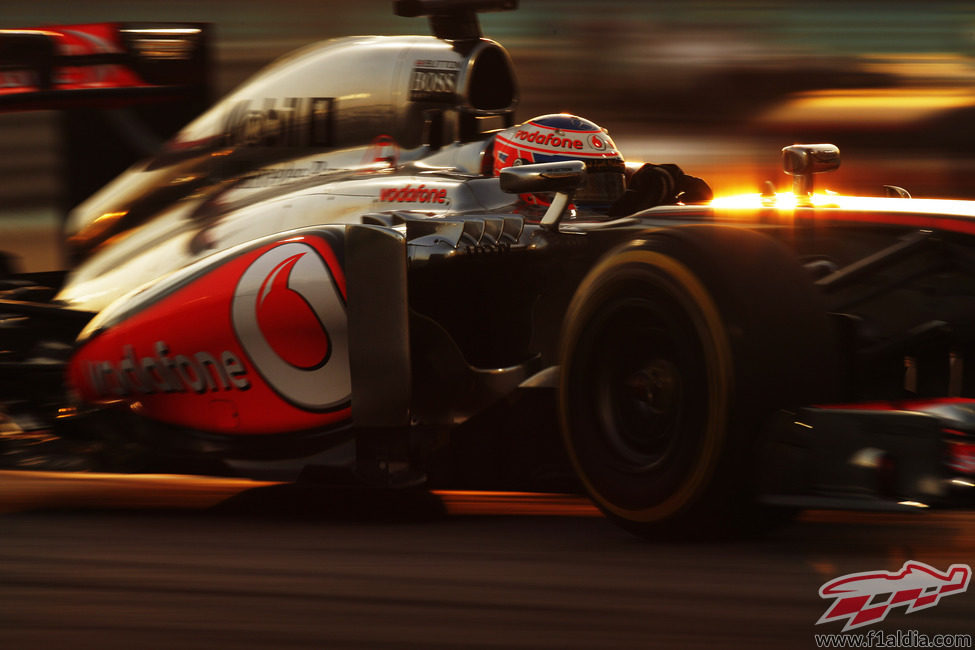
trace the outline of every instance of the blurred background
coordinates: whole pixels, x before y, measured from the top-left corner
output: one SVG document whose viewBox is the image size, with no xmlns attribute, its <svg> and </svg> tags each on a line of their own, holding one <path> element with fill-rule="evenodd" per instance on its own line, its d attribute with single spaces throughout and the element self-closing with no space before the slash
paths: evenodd
<svg viewBox="0 0 975 650">
<path fill-rule="evenodd" d="M 522 0 L 517 12 L 484 14 L 480 19 L 486 35 L 503 43 L 512 55 L 520 83 L 519 120 L 554 111 L 574 111 L 608 128 L 628 159 L 675 163 L 710 182 L 718 194 L 757 190 L 766 179 L 785 189 L 790 183 L 780 170 L 779 149 L 795 142 L 833 142 L 843 150 L 843 167 L 818 185 L 835 190 L 880 195 L 883 183 L 904 186 L 915 196 L 975 197 L 975 41 L 975 3 L 958 1 L 788 0 Z M 0 28 L 106 21 L 201 21 L 215 23 L 214 66 L 215 100 L 272 59 L 314 40 L 353 34 L 429 33 L 425 20 L 394 17 L 389 0 L 269 2 L 265 0 L 71 1 L 16 2 L 1 0 Z M 23 270 L 36 271 L 61 268 L 59 230 L 63 200 L 59 177 L 61 144 L 56 114 L 38 112 L 0 115 L 0 249 L 20 252 Z"/>
</svg>

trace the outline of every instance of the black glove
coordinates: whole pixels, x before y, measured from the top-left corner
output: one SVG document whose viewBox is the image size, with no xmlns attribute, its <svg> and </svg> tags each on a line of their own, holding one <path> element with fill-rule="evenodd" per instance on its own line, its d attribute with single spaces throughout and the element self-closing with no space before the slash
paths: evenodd
<svg viewBox="0 0 975 650">
<path fill-rule="evenodd" d="M 609 215 L 613 217 L 621 217 L 659 205 L 674 204 L 678 202 L 691 203 L 705 202 L 714 198 L 710 188 L 702 179 L 687 175 L 675 164 L 648 164 L 642 166 L 631 178 L 624 194 L 610 207 Z"/>
</svg>

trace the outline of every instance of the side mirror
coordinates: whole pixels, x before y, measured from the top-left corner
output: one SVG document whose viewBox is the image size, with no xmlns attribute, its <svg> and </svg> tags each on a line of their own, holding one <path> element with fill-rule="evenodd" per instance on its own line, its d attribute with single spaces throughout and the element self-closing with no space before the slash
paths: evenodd
<svg viewBox="0 0 975 650">
<path fill-rule="evenodd" d="M 839 167 L 841 161 L 839 148 L 831 144 L 797 144 L 782 149 L 782 162 L 785 173 L 793 176 L 793 192 L 800 198 L 811 196 L 813 190 L 813 174 L 832 171 Z"/>
<path fill-rule="evenodd" d="M 500 170 L 500 188 L 505 192 L 514 194 L 553 192 L 557 194 L 540 222 L 543 226 L 554 227 L 563 216 L 570 203 L 575 190 L 582 186 L 586 178 L 586 167 L 584 162 L 576 160 L 571 161 L 533 164 L 510 167 Z"/>
</svg>

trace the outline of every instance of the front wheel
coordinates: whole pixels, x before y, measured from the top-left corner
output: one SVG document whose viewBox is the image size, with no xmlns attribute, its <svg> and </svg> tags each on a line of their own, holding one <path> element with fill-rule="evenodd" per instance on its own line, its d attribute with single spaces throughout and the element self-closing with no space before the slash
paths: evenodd
<svg viewBox="0 0 975 650">
<path fill-rule="evenodd" d="M 560 412 L 564 443 L 576 472 L 597 505 L 613 519 L 640 535 L 663 531 L 725 533 L 749 527 L 754 521 L 759 431 L 766 416 L 776 409 L 810 402 L 830 383 L 832 346 L 827 318 L 812 284 L 787 248 L 765 235 L 741 229 L 697 226 L 656 232 L 608 253 L 587 275 L 574 296 L 565 321 L 561 358 Z"/>
</svg>

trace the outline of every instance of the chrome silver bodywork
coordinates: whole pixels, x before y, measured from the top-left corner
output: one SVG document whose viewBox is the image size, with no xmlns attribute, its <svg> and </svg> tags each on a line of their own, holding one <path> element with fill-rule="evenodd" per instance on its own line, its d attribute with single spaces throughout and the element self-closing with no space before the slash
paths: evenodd
<svg viewBox="0 0 975 650">
<path fill-rule="evenodd" d="M 80 259 L 57 298 L 73 308 L 97 312 L 125 293 L 218 251 L 267 235 L 309 225 L 359 222 L 362 213 L 413 209 L 433 216 L 472 210 L 494 210 L 513 201 L 499 191 L 474 194 L 466 187 L 465 178 L 480 176 L 486 147 L 484 132 L 511 125 L 518 94 L 510 60 L 503 47 L 489 40 L 453 42 L 425 36 L 366 36 L 343 38 L 313 45 L 278 60 L 179 132 L 160 155 L 134 167 L 74 209 L 65 230 Z"/>
</svg>

